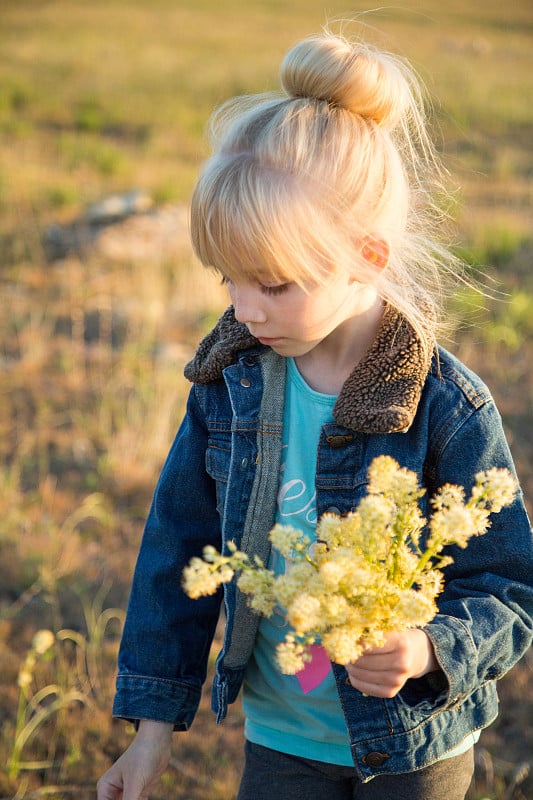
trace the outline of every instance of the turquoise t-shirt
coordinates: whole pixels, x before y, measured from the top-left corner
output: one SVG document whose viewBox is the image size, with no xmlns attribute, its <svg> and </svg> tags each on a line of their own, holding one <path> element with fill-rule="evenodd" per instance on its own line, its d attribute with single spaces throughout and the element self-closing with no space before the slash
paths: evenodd
<svg viewBox="0 0 533 800">
<path fill-rule="evenodd" d="M 346 726 L 330 662 L 323 648 L 317 645 L 312 646 L 312 659 L 297 676 L 282 675 L 275 661 L 275 647 L 285 638 L 288 628 L 281 609 L 267 619 L 263 618 L 260 622 L 253 653 L 247 668 L 243 689 L 243 708 L 245 716 L 245 736 L 251 742 L 289 754 L 345 766 L 353 765 Z M 322 425 L 333 421 L 333 408 L 337 397 L 322 394 L 311 389 L 300 375 L 293 359 L 288 357 L 283 428 L 283 452 L 276 522 L 302 529 L 314 542 L 316 523 L 315 480 L 317 448 Z M 480 737 L 477 732 L 471 735 L 445 757 L 458 755 L 470 748 Z M 281 575 L 285 570 L 284 558 L 273 550 L 268 567 Z"/>
<path fill-rule="evenodd" d="M 281 673 L 274 660 L 276 645 L 284 639 L 288 629 L 281 610 L 268 619 L 261 620 L 252 658 L 247 669 L 243 693 L 246 738 L 257 744 L 294 755 L 347 766 L 353 765 L 346 727 L 329 659 L 321 647 L 313 645 L 313 658 L 299 674 L 290 677 Z M 283 452 L 276 522 L 302 529 L 314 542 L 316 524 L 315 477 L 317 447 L 322 425 L 333 420 L 332 411 L 337 397 L 318 393 L 309 387 L 299 373 L 293 359 L 287 360 L 287 376 L 283 430 Z M 285 572 L 284 558 L 274 550 L 268 566 L 278 574 Z"/>
</svg>

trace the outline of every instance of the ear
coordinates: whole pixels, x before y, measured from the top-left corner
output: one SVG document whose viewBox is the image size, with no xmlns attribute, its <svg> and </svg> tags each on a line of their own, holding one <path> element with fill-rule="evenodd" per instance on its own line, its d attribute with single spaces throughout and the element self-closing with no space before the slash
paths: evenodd
<svg viewBox="0 0 533 800">
<path fill-rule="evenodd" d="M 370 236 L 366 236 L 361 242 L 361 255 L 366 262 L 379 270 L 384 269 L 388 264 L 390 253 L 390 248 L 388 244 L 385 240 Z"/>
</svg>

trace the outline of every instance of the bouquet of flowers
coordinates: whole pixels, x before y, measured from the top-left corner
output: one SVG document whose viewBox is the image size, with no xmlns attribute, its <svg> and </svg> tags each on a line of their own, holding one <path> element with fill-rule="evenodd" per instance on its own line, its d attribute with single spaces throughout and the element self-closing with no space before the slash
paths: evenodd
<svg viewBox="0 0 533 800">
<path fill-rule="evenodd" d="M 269 618 L 280 605 L 291 630 L 277 648 L 276 661 L 284 674 L 297 674 L 310 658 L 310 644 L 321 643 L 332 661 L 345 665 L 356 660 L 367 647 L 383 645 L 386 631 L 424 626 L 437 614 L 436 600 L 443 586 L 442 568 L 453 561 L 442 549 L 451 544 L 464 548 L 471 537 L 484 534 L 490 526 L 489 516 L 512 502 L 517 489 L 515 479 L 508 470 L 492 469 L 478 474 L 468 501 L 462 487 L 446 484 L 430 500 L 432 512 L 428 521 L 422 514 L 418 501 L 425 491 L 419 487 L 416 474 L 398 465 L 390 456 L 380 456 L 370 465 L 368 492 L 355 511 L 343 517 L 327 513 L 317 523 L 315 543 L 293 526 L 276 525 L 270 533 L 271 545 L 285 557 L 286 572 L 277 576 L 256 557 L 251 559 L 230 541 L 227 555 L 219 554 L 214 547 L 204 547 L 203 558 L 193 558 L 183 572 L 183 589 L 192 599 L 215 593 L 220 585 L 238 575 L 237 584 L 253 610 Z"/>
</svg>

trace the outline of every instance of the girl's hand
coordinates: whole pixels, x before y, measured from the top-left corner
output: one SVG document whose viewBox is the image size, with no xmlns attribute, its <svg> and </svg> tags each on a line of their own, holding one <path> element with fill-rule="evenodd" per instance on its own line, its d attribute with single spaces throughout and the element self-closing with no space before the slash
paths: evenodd
<svg viewBox="0 0 533 800">
<path fill-rule="evenodd" d="M 421 629 L 409 629 L 403 632 L 392 632 L 387 635 L 383 647 L 369 649 L 356 661 L 346 666 L 350 682 L 354 688 L 367 695 L 384 698 L 392 698 L 397 694 L 409 678 L 417 678 L 427 673 L 439 669 L 432 644 L 426 633 Z"/>
<path fill-rule="evenodd" d="M 102 776 L 97 785 L 97 800 L 147 800 L 150 792 L 154 789 L 167 766 L 170 756 L 173 724 L 147 720 L 140 722 L 138 733 L 130 746 L 107 772 Z"/>
</svg>

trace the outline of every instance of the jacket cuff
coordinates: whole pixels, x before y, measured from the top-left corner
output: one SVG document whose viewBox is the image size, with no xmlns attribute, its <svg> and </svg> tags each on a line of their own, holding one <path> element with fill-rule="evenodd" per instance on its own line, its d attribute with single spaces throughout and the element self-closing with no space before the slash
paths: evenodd
<svg viewBox="0 0 533 800">
<path fill-rule="evenodd" d="M 478 660 L 475 644 L 467 628 L 459 618 L 438 614 L 424 629 L 433 644 L 435 655 L 441 669 L 440 706 L 442 710 L 452 709 L 460 705 L 479 685 L 476 666 Z"/>
<path fill-rule="evenodd" d="M 183 683 L 142 676 L 122 674 L 118 676 L 116 686 L 116 693 L 113 706 L 113 716 L 125 719 L 134 723 L 144 719 L 172 723 L 175 731 L 185 731 L 189 729 L 195 717 L 201 699 L 201 689 Z"/>
</svg>

